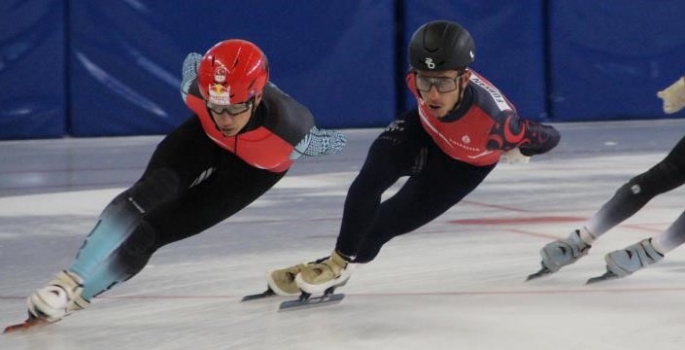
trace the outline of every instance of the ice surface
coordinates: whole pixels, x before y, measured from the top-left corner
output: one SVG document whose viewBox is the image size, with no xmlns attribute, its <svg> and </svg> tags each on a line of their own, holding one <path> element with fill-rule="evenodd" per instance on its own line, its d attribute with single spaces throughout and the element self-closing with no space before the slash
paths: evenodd
<svg viewBox="0 0 685 350">
<path fill-rule="evenodd" d="M 685 305 L 685 250 L 673 250 L 662 262 L 625 279 L 585 287 L 585 279 L 604 273 L 603 255 L 665 229 L 684 210 L 683 188 L 657 197 L 639 213 L 598 240 L 587 257 L 549 277 L 524 284 L 525 277 L 539 269 L 538 250 L 550 240 L 567 235 L 605 202 L 623 182 L 656 164 L 683 135 L 685 120 L 664 121 L 558 124 L 563 140 L 557 149 L 524 165 L 499 165 L 485 182 L 461 203 L 430 224 L 388 243 L 375 262 L 358 268 L 343 292 L 348 295 L 340 304 L 291 312 L 277 312 L 281 297 L 241 304 L 242 295 L 261 292 L 265 287 L 264 274 L 268 269 L 326 256 L 333 249 L 346 190 L 364 160 L 366 149 L 380 129 L 348 130 L 349 147 L 340 155 L 299 161 L 283 181 L 246 210 L 199 235 L 161 249 L 139 275 L 96 300 L 90 308 L 33 333 L 0 336 L 0 349 L 205 349 L 505 349 L 512 350 L 555 349 L 680 349 L 685 343 Z M 54 273 L 68 265 L 105 204 L 138 177 L 160 136 L 143 137 L 47 140 L 0 142 L 0 324 L 4 326 L 25 319 L 25 296 L 48 281 Z"/>
</svg>

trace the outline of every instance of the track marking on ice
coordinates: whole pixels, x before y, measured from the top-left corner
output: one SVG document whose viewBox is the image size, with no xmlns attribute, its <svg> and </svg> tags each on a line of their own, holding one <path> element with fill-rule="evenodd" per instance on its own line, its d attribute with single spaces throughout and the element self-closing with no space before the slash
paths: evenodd
<svg viewBox="0 0 685 350">
<path fill-rule="evenodd" d="M 513 290 L 499 290 L 497 291 L 487 290 L 441 292 L 411 292 L 383 293 L 350 293 L 346 292 L 345 294 L 351 297 L 355 296 L 364 297 L 420 297 L 443 296 L 476 296 L 519 295 L 545 295 L 570 294 L 622 293 L 669 292 L 681 292 L 685 291 L 685 287 L 652 287 L 630 288 L 602 288 L 584 287 L 586 288 L 564 289 Z M 121 300 L 213 300 L 242 299 L 244 295 L 182 295 L 172 296 L 154 295 L 132 296 L 120 296 L 111 295 L 98 297 L 98 300 L 114 299 Z M 24 300 L 26 296 L 0 296 L 0 300 Z M 276 297 L 272 300 L 281 300 L 287 297 Z"/>
</svg>

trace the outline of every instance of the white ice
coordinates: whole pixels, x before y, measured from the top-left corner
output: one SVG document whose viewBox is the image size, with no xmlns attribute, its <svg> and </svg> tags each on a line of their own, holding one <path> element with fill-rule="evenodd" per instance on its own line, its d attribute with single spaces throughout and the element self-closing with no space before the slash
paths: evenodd
<svg viewBox="0 0 685 350">
<path fill-rule="evenodd" d="M 660 161 L 683 134 L 685 120 L 557 124 L 563 138 L 558 148 L 523 165 L 499 165 L 477 190 L 437 220 L 386 245 L 377 260 L 356 270 L 348 285 L 338 291 L 347 293 L 341 304 L 287 312 L 277 312 L 281 297 L 241 304 L 240 297 L 265 290 L 265 271 L 328 255 L 334 246 L 346 190 L 364 160 L 367 147 L 381 129 L 346 130 L 350 146 L 340 155 L 299 161 L 283 181 L 246 210 L 199 235 L 161 249 L 139 275 L 98 298 L 91 307 L 35 332 L 0 335 L 0 349 L 184 349 L 503 349 L 514 350 L 681 349 L 685 344 L 685 250 L 674 250 L 660 263 L 626 278 L 586 287 L 584 281 L 605 271 L 603 255 L 664 230 L 685 208 L 683 188 L 658 196 L 639 213 L 598 240 L 586 258 L 552 276 L 525 284 L 523 278 L 539 269 L 538 250 L 549 241 L 566 235 L 603 204 L 622 183 Z M 138 177 L 160 136 L 139 137 L 13 141 L 0 142 L 0 325 L 5 326 L 25 319 L 25 297 L 68 265 L 105 204 Z"/>
</svg>

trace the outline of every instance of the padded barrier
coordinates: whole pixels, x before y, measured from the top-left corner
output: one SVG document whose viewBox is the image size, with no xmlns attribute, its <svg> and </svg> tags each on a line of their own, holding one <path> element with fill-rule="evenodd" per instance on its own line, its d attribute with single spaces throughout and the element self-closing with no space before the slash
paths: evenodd
<svg viewBox="0 0 685 350">
<path fill-rule="evenodd" d="M 551 65 L 550 108 L 555 121 L 563 121 L 671 118 L 676 115 L 667 115 L 662 112 L 660 99 L 655 96 L 657 91 L 666 87 L 685 73 L 685 2 L 681 0 L 630 0 L 603 0 L 599 1 L 550 1 L 550 53 Z M 683 111 L 676 114 L 683 117 Z"/>
<path fill-rule="evenodd" d="M 270 61 L 273 83 L 310 108 L 320 127 L 359 127 L 383 124 L 394 115 L 395 104 L 394 61 L 394 5 L 393 0 L 378 0 L 319 2 L 306 0 L 282 1 L 255 0 L 232 5 L 228 2 L 189 2 L 182 0 L 149 2 L 94 0 L 73 3 L 71 7 L 72 31 L 71 58 L 71 101 L 72 131 L 75 136 L 87 136 L 165 133 L 190 116 L 178 93 L 181 65 L 186 53 L 192 51 L 204 53 L 213 43 L 230 38 L 242 38 L 253 41 L 264 50 Z"/>
<path fill-rule="evenodd" d="M 0 139 L 13 139 L 59 137 L 65 134 L 66 130 L 65 30 L 65 5 L 63 0 L 5 0 L 0 3 Z"/>
<path fill-rule="evenodd" d="M 416 104 L 404 85 L 408 39 L 418 26 L 431 19 L 452 19 L 464 25 L 476 39 L 477 55 L 474 67 L 503 91 L 517 107 L 521 115 L 534 120 L 567 121 L 666 118 L 654 93 L 685 73 L 685 37 L 682 33 L 685 4 L 682 0 L 527 1 L 499 2 L 460 0 L 371 0 L 324 2 L 297 0 L 284 2 L 261 0 L 239 3 L 194 2 L 191 6 L 181 0 L 151 2 L 131 1 L 9 0 L 0 2 L 0 132 L 0 139 L 14 139 L 71 136 L 111 136 L 167 133 L 191 115 L 179 96 L 181 62 L 189 51 L 203 52 L 216 42 L 231 37 L 250 39 L 262 47 L 270 59 L 273 81 L 312 110 L 320 126 L 331 128 L 384 126 L 402 110 Z M 403 38 L 394 36 L 398 27 Z"/>
</svg>

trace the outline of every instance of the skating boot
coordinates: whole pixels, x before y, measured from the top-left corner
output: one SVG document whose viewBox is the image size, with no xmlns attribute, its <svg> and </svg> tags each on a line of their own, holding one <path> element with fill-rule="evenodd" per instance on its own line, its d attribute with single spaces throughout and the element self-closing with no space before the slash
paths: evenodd
<svg viewBox="0 0 685 350">
<path fill-rule="evenodd" d="M 548 244 L 541 249 L 540 254 L 542 259 L 541 263 L 542 267 L 541 270 L 534 274 L 528 276 L 527 280 L 531 280 L 556 272 L 563 267 L 572 264 L 587 254 L 591 246 L 581 239 L 579 230 L 574 230 L 567 238 L 554 241 Z"/>
<path fill-rule="evenodd" d="M 58 321 L 73 312 L 87 307 L 90 303 L 81 297 L 81 293 L 83 289 L 83 282 L 81 278 L 75 274 L 66 271 L 62 271 L 46 286 L 36 291 L 28 298 L 27 303 L 29 313 L 34 317 L 40 318 L 50 323 Z"/>
<path fill-rule="evenodd" d="M 43 325 L 56 322 L 75 311 L 80 310 L 91 304 L 80 295 L 83 289 L 83 282 L 80 277 L 67 271 L 62 271 L 46 286 L 36 291 L 28 297 L 27 304 L 29 316 L 27 320 L 22 323 L 10 326 L 5 329 L 4 333 L 7 333 L 19 330 L 26 330 L 39 325 Z"/>
<path fill-rule="evenodd" d="M 287 296 L 300 295 L 300 290 L 295 281 L 297 274 L 307 265 L 303 263 L 282 269 L 275 269 L 268 272 L 266 277 L 269 289 L 270 289 L 276 294 L 282 296 Z"/>
<path fill-rule="evenodd" d="M 308 264 L 318 263 L 328 258 L 328 257 L 308 263 L 303 263 L 281 269 L 275 269 L 268 271 L 266 275 L 267 285 L 267 290 L 261 293 L 248 295 L 244 296 L 241 301 L 249 301 L 261 299 L 277 295 L 280 296 L 288 296 L 299 295 L 301 292 L 296 283 L 295 280 L 296 275 Z"/>
<path fill-rule="evenodd" d="M 310 294 L 325 293 L 327 294 L 332 293 L 333 289 L 345 285 L 349 279 L 354 265 L 350 263 L 350 259 L 343 256 L 335 250 L 330 257 L 322 261 L 304 266 L 296 277 L 295 280 L 298 287 L 302 292 Z"/>
<path fill-rule="evenodd" d="M 608 253 L 605 257 L 607 272 L 601 276 L 589 279 L 587 283 L 589 284 L 606 280 L 620 278 L 627 276 L 638 270 L 658 262 L 663 259 L 664 255 L 658 251 L 653 247 L 651 238 L 649 238 L 627 247 L 626 248 Z"/>
</svg>

